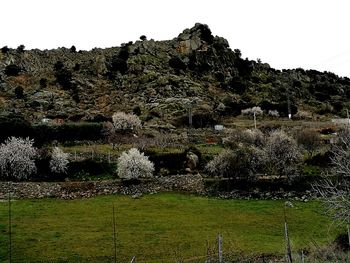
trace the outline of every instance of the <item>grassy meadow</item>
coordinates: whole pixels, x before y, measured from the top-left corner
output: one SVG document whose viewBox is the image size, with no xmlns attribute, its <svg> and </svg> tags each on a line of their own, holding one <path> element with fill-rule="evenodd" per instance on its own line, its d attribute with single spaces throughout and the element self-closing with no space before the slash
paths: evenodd
<svg viewBox="0 0 350 263">
<path fill-rule="evenodd" d="M 223 237 L 223 245 L 224 253 L 233 252 L 248 254 L 265 253 L 283 254 L 284 244 L 283 201 L 241 200 L 224 200 L 172 193 L 143 196 L 137 200 L 127 196 L 102 196 L 89 199 L 71 200 L 44 199 L 40 200 L 17 200 L 12 203 L 13 215 L 12 262 L 114 262 L 114 257 L 112 208 L 114 203 L 115 208 L 117 243 L 117 262 L 129 262 L 134 255 L 138 262 L 175 262 L 183 258 L 187 262 L 203 262 L 208 248 L 213 254 L 217 250 L 215 244 L 219 232 Z M 338 231 L 328 218 L 322 215 L 321 205 L 315 201 L 305 203 L 295 202 L 294 207 L 287 209 L 290 237 L 294 251 L 316 245 L 323 245 L 332 241 Z M 7 262 L 8 232 L 8 206 L 6 202 L 0 202 L 0 262 Z"/>
</svg>

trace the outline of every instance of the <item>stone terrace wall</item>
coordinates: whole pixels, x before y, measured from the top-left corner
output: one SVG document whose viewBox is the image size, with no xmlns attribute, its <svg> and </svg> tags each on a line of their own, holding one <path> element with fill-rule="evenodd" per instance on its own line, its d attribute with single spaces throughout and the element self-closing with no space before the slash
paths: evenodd
<svg viewBox="0 0 350 263">
<path fill-rule="evenodd" d="M 204 186 L 202 178 L 200 175 L 175 175 L 175 176 L 155 178 L 153 181 L 144 181 L 139 184 L 126 186 L 119 181 L 112 181 L 76 182 L 18 182 L 14 183 L 0 182 L 0 199 L 8 199 L 8 190 L 10 186 L 12 198 L 45 198 L 49 197 L 66 199 L 87 198 L 99 195 L 118 194 L 132 195 L 135 197 L 145 194 L 174 191 L 196 193 L 200 194 L 204 192 Z"/>
</svg>

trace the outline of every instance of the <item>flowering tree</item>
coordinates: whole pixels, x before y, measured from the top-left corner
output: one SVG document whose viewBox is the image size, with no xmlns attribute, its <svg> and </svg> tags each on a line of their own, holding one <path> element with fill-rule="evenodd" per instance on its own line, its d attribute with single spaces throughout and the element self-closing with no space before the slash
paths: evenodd
<svg viewBox="0 0 350 263">
<path fill-rule="evenodd" d="M 9 137 L 5 142 L 0 145 L 0 169 L 2 177 L 8 178 L 19 179 L 26 179 L 30 175 L 36 171 L 35 159 L 37 156 L 37 149 L 33 147 L 34 140 L 28 138 L 22 139 L 24 138 Z"/>
<path fill-rule="evenodd" d="M 131 180 L 129 179 L 149 178 L 153 176 L 154 168 L 154 164 L 150 161 L 149 161 L 147 156 L 142 153 L 140 153 L 138 149 L 133 148 L 128 151 L 124 151 L 118 159 L 117 164 L 118 168 L 117 169 L 118 176 L 121 178 Z"/>
<path fill-rule="evenodd" d="M 50 163 L 50 168 L 51 172 L 56 173 L 64 173 L 67 171 L 67 167 L 69 163 L 68 156 L 69 158 L 69 154 L 68 153 L 64 153 L 60 148 L 56 147 L 55 146 L 52 152 Z"/>
<path fill-rule="evenodd" d="M 123 112 L 118 112 L 113 114 L 112 118 L 112 122 L 105 122 L 103 129 L 103 133 L 108 142 L 112 144 L 113 149 L 118 145 L 130 142 L 134 137 L 131 136 L 131 131 L 136 132 L 141 126 L 141 122 L 137 115 L 131 114 L 127 114 Z"/>
<path fill-rule="evenodd" d="M 301 160 L 301 153 L 299 148 L 295 139 L 289 136 L 283 131 L 278 130 L 271 133 L 267 140 L 264 148 L 263 149 L 265 153 L 264 158 L 260 159 L 264 163 L 266 172 L 271 175 L 275 175 L 280 176 L 285 175 L 290 179 L 297 174 L 297 167 Z"/>
<path fill-rule="evenodd" d="M 140 128 L 141 126 L 141 122 L 137 115 L 132 114 L 128 114 L 123 112 L 117 112 L 112 115 L 112 117 L 113 125 L 115 130 L 120 131 L 127 131 L 136 130 Z"/>
<path fill-rule="evenodd" d="M 254 107 L 241 110 L 241 114 L 244 115 L 254 115 L 258 116 L 259 115 L 263 115 L 263 111 L 262 110 L 259 106 L 256 106 Z"/>
</svg>

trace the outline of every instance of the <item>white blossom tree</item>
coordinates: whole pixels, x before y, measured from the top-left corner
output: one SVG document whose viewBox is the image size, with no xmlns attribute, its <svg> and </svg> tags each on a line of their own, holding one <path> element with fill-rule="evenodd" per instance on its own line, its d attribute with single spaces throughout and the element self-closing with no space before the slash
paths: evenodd
<svg viewBox="0 0 350 263">
<path fill-rule="evenodd" d="M 286 176 L 290 179 L 297 175 L 298 165 L 301 161 L 302 156 L 296 140 L 288 135 L 284 131 L 278 130 L 272 132 L 267 139 L 265 145 L 263 149 L 265 153 L 264 157 L 260 161 L 264 163 L 266 172 L 271 175 Z"/>
<path fill-rule="evenodd" d="M 137 116 L 133 114 L 129 114 L 122 112 L 117 112 L 112 115 L 112 117 L 113 125 L 115 130 L 120 131 L 132 131 L 141 128 L 141 122 L 138 116 Z"/>
<path fill-rule="evenodd" d="M 69 159 L 69 155 L 68 153 L 64 153 L 59 147 L 54 147 L 53 151 L 52 152 L 50 163 L 50 168 L 51 172 L 56 173 L 66 173 L 69 162 L 68 157 Z"/>
<path fill-rule="evenodd" d="M 241 114 L 244 115 L 253 115 L 251 116 L 255 115 L 257 116 L 259 115 L 263 115 L 263 111 L 260 106 L 256 106 L 254 107 L 241 110 Z"/>
<path fill-rule="evenodd" d="M 34 140 L 28 138 L 22 139 L 24 138 L 9 137 L 5 142 L 0 145 L 0 170 L 2 177 L 9 179 L 25 179 L 31 175 L 32 173 L 36 172 L 35 158 L 37 157 L 37 149 L 33 146 Z"/>
<path fill-rule="evenodd" d="M 153 176 L 154 169 L 154 165 L 148 158 L 144 153 L 140 153 L 138 149 L 132 148 L 128 151 L 124 151 L 118 159 L 117 164 L 117 173 L 120 178 L 130 180 L 130 179 L 149 178 Z"/>
<path fill-rule="evenodd" d="M 118 146 L 122 144 L 127 143 L 134 140 L 134 137 L 133 133 L 140 129 L 142 125 L 140 120 L 137 115 L 131 114 L 127 114 L 123 112 L 117 112 L 112 115 L 112 122 L 105 122 L 103 130 L 103 134 L 108 141 L 108 142 L 112 144 L 113 149 Z"/>
</svg>

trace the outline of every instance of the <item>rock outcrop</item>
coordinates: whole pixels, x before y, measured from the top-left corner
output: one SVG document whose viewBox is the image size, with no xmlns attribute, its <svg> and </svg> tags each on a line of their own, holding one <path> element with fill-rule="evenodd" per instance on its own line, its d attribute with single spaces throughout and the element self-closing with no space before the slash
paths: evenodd
<svg viewBox="0 0 350 263">
<path fill-rule="evenodd" d="M 2 48 L 0 54 L 0 113 L 14 113 L 23 115 L 32 122 L 38 122 L 45 117 L 60 118 L 70 120 L 91 120 L 98 116 L 111 116 L 113 112 L 120 111 L 130 112 L 136 107 L 141 108 L 141 119 L 162 125 L 170 123 L 176 126 L 184 124 L 182 120 L 187 115 L 190 106 L 194 115 L 201 115 L 204 110 L 211 113 L 209 117 L 216 121 L 221 117 L 240 114 L 241 109 L 259 105 L 266 113 L 270 110 L 278 110 L 281 116 L 286 116 L 289 102 L 293 115 L 299 110 L 320 114 L 346 115 L 346 110 L 350 105 L 350 78 L 341 78 L 329 72 L 322 73 L 314 70 L 299 69 L 279 71 L 260 61 L 243 59 L 239 49 L 231 50 L 226 39 L 213 35 L 208 26 L 203 24 L 197 24 L 193 27 L 185 30 L 174 39 L 165 41 L 146 40 L 126 43 L 119 47 L 113 47 L 104 49 L 96 48 L 89 51 L 78 51 L 74 48 L 60 48 L 52 50 L 30 50 Z M 208 123 L 198 122 L 199 127 Z"/>
</svg>

